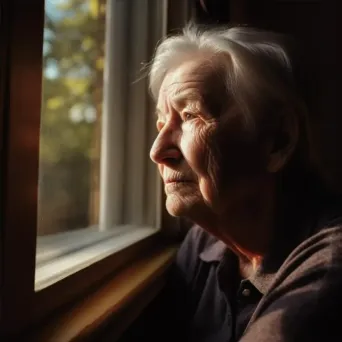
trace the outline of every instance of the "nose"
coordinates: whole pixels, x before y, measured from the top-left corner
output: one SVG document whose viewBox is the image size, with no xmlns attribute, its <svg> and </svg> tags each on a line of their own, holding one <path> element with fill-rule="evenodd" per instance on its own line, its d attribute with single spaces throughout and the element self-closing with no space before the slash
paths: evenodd
<svg viewBox="0 0 342 342">
<path fill-rule="evenodd" d="M 158 164 L 162 164 L 166 166 L 170 166 L 174 165 L 179 162 L 182 158 L 182 154 L 178 146 L 176 133 L 169 125 L 165 125 L 161 130 L 155 140 L 151 148 L 150 153 L 150 157 L 154 163 Z"/>
</svg>

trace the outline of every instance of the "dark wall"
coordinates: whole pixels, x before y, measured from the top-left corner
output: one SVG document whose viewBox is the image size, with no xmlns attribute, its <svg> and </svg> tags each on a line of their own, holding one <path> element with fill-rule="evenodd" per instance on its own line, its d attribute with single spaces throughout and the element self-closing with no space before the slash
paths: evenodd
<svg viewBox="0 0 342 342">
<path fill-rule="evenodd" d="M 304 0 L 291 1 L 287 0 L 277 1 L 261 1 L 257 10 L 250 15 L 249 20 L 266 28 L 290 34 L 294 37 L 300 52 L 300 65 L 302 88 L 309 107 L 310 131 L 312 146 L 312 156 L 313 160 L 329 185 L 335 190 L 342 191 L 342 155 L 341 151 L 342 143 L 342 119 L 337 106 L 338 93 L 337 84 L 341 76 L 341 69 L 337 62 L 338 33 L 338 15 L 337 0 L 318 0 L 314 1 Z"/>
</svg>

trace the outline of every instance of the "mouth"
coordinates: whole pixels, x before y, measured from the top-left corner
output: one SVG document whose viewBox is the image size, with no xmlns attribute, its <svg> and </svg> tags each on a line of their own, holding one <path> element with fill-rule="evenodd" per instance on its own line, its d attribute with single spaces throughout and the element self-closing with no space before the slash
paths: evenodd
<svg viewBox="0 0 342 342">
<path fill-rule="evenodd" d="M 192 183 L 194 182 L 190 180 L 174 179 L 168 179 L 164 181 L 165 184 L 180 183 Z"/>
</svg>

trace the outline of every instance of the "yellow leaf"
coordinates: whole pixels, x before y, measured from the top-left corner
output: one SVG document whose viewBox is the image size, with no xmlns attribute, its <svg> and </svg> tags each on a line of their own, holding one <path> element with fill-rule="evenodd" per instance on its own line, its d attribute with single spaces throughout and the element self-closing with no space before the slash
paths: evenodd
<svg viewBox="0 0 342 342">
<path fill-rule="evenodd" d="M 89 84 L 89 80 L 87 79 L 79 79 L 65 78 L 65 83 L 70 90 L 72 94 L 77 95 L 81 95 L 85 93 L 86 93 Z"/>
<path fill-rule="evenodd" d="M 82 42 L 82 49 L 84 50 L 88 50 L 92 48 L 94 44 L 94 42 L 93 38 L 89 37 L 85 37 Z"/>
<path fill-rule="evenodd" d="M 98 0 L 90 0 L 89 7 L 90 11 L 90 15 L 94 18 L 97 18 L 99 15 L 99 9 L 100 11 Z"/>
<path fill-rule="evenodd" d="M 103 57 L 99 57 L 98 59 L 97 57 L 96 64 L 96 68 L 99 70 L 103 70 L 104 68 L 104 59 Z"/>
<path fill-rule="evenodd" d="M 53 110 L 57 109 L 63 105 L 64 101 L 63 97 L 59 96 L 51 98 L 50 97 L 47 101 L 47 108 L 51 110 Z"/>
</svg>

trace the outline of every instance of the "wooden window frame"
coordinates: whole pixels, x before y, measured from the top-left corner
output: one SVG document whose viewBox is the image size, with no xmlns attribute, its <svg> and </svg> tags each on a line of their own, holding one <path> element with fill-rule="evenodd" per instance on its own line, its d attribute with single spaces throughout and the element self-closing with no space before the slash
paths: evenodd
<svg viewBox="0 0 342 342">
<path fill-rule="evenodd" d="M 2 164 L 1 193 L 1 298 L 1 315 L 0 334 L 6 336 L 22 330 L 36 323 L 66 304 L 81 298 L 108 277 L 128 263 L 139 258 L 143 254 L 163 241 L 161 232 L 152 235 L 114 254 L 109 256 L 74 274 L 38 292 L 34 290 L 35 281 L 34 277 L 35 273 L 38 193 L 41 96 L 42 82 L 42 62 L 44 15 L 44 0 L 21 1 L 17 0 L 6 0 L 1 3 L 1 16 L 0 27 L 2 39 L 0 51 L 4 57 L 0 67 L 2 72 L 0 85 L 1 97 L 1 160 Z M 161 224 L 163 229 L 175 222 L 163 214 Z"/>
</svg>

